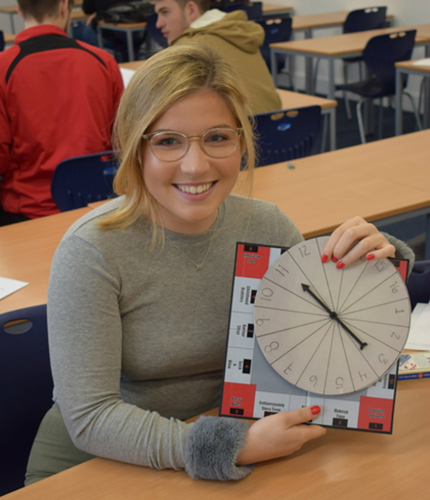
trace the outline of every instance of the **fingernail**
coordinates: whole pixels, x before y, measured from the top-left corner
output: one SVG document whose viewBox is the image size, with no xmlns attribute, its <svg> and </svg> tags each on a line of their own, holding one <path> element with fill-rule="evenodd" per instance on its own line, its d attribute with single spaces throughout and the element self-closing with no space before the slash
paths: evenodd
<svg viewBox="0 0 430 500">
<path fill-rule="evenodd" d="M 313 415 L 317 415 L 321 412 L 321 408 L 318 406 L 314 406 L 310 408 L 311 412 Z"/>
<path fill-rule="evenodd" d="M 341 261 L 337 263 L 336 266 L 337 269 L 341 269 L 344 268 L 345 264 Z"/>
<path fill-rule="evenodd" d="M 322 254 L 322 255 L 321 259 L 322 263 L 326 263 L 328 260 L 328 256 L 326 254 Z"/>
<path fill-rule="evenodd" d="M 372 254 L 368 254 L 366 257 L 367 260 L 373 260 L 375 257 L 375 255 L 371 253 Z"/>
<path fill-rule="evenodd" d="M 333 255 L 332 257 L 332 261 L 336 263 L 336 261 L 337 263 L 339 259 L 337 258 Z"/>
</svg>

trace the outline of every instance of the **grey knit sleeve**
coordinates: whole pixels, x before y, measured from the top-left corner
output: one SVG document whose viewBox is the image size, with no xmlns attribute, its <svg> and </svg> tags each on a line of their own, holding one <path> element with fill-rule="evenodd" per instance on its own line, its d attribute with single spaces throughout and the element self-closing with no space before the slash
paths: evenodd
<svg viewBox="0 0 430 500">
<path fill-rule="evenodd" d="M 253 465 L 241 466 L 236 466 L 235 461 L 239 452 L 244 446 L 249 425 L 247 421 L 230 418 L 208 417 L 200 417 L 193 425 L 188 434 L 185 445 L 185 469 L 192 478 L 219 480 L 236 480 L 241 479 L 248 475 L 253 469 Z"/>
<path fill-rule="evenodd" d="M 406 243 L 391 235 L 387 233 L 381 232 L 396 249 L 396 253 L 395 257 L 398 258 L 405 259 L 409 260 L 409 275 L 412 270 L 414 263 L 415 259 L 415 255 L 413 251 Z"/>
</svg>

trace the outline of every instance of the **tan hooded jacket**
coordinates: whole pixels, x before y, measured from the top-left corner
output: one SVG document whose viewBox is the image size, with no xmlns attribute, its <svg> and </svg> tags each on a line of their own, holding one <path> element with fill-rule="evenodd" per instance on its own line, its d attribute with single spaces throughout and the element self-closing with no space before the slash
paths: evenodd
<svg viewBox="0 0 430 500">
<path fill-rule="evenodd" d="M 226 15 L 220 20 L 198 28 L 189 28 L 182 35 L 172 42 L 172 44 L 194 41 L 205 44 L 224 57 L 237 68 L 238 76 L 242 79 L 249 96 L 249 102 L 252 114 L 274 111 L 282 109 L 281 99 L 277 93 L 270 73 L 260 52 L 260 48 L 264 40 L 264 29 L 259 25 L 248 20 L 245 11 L 237 10 Z M 205 16 L 214 11 L 207 11 L 198 21 L 202 20 Z"/>
</svg>

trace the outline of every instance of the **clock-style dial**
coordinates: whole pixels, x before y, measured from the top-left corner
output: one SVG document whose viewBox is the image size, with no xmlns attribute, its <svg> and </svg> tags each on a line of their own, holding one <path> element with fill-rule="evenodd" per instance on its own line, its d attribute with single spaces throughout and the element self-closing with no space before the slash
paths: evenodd
<svg viewBox="0 0 430 500">
<path fill-rule="evenodd" d="M 319 394 L 332 395 L 345 394 L 362 390 L 378 381 L 389 371 L 400 355 L 406 342 L 409 330 L 411 309 L 407 288 L 393 264 L 387 259 L 368 261 L 363 257 L 345 269 L 339 270 L 333 262 L 321 263 L 321 254 L 328 237 L 320 237 L 303 242 L 289 249 L 274 262 L 263 277 L 254 303 L 254 316 L 255 334 L 262 353 L 273 369 L 287 381 L 304 390 Z"/>
</svg>

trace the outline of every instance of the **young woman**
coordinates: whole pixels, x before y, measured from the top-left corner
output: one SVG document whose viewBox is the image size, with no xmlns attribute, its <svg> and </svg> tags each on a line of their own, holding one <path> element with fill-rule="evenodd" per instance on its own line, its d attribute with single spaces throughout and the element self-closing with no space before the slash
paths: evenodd
<svg viewBox="0 0 430 500">
<path fill-rule="evenodd" d="M 48 304 L 50 347 L 55 384 L 54 405 L 42 423 L 30 457 L 27 484 L 97 456 L 158 468 L 185 469 L 192 477 L 225 480 L 242 478 L 251 471 L 253 463 L 287 455 L 297 450 L 305 443 L 326 433 L 322 427 L 301 425 L 320 413 L 319 406 L 270 416 L 253 423 L 231 418 L 203 417 L 191 425 L 183 421 L 219 405 L 236 241 L 291 246 L 303 240 L 296 226 L 273 204 L 230 194 L 245 163 L 251 177 L 254 160 L 253 138 L 244 93 L 231 68 L 209 50 L 192 44 L 169 48 L 152 57 L 134 76 L 121 101 L 116 126 L 117 145 L 121 152 L 121 165 L 114 184 L 119 197 L 88 213 L 68 230 L 56 253 L 52 265 Z M 339 259 L 339 269 L 363 255 L 376 259 L 393 256 L 396 248 L 371 225 L 357 217 L 337 229 L 327 243 L 322 260 Z"/>
</svg>

